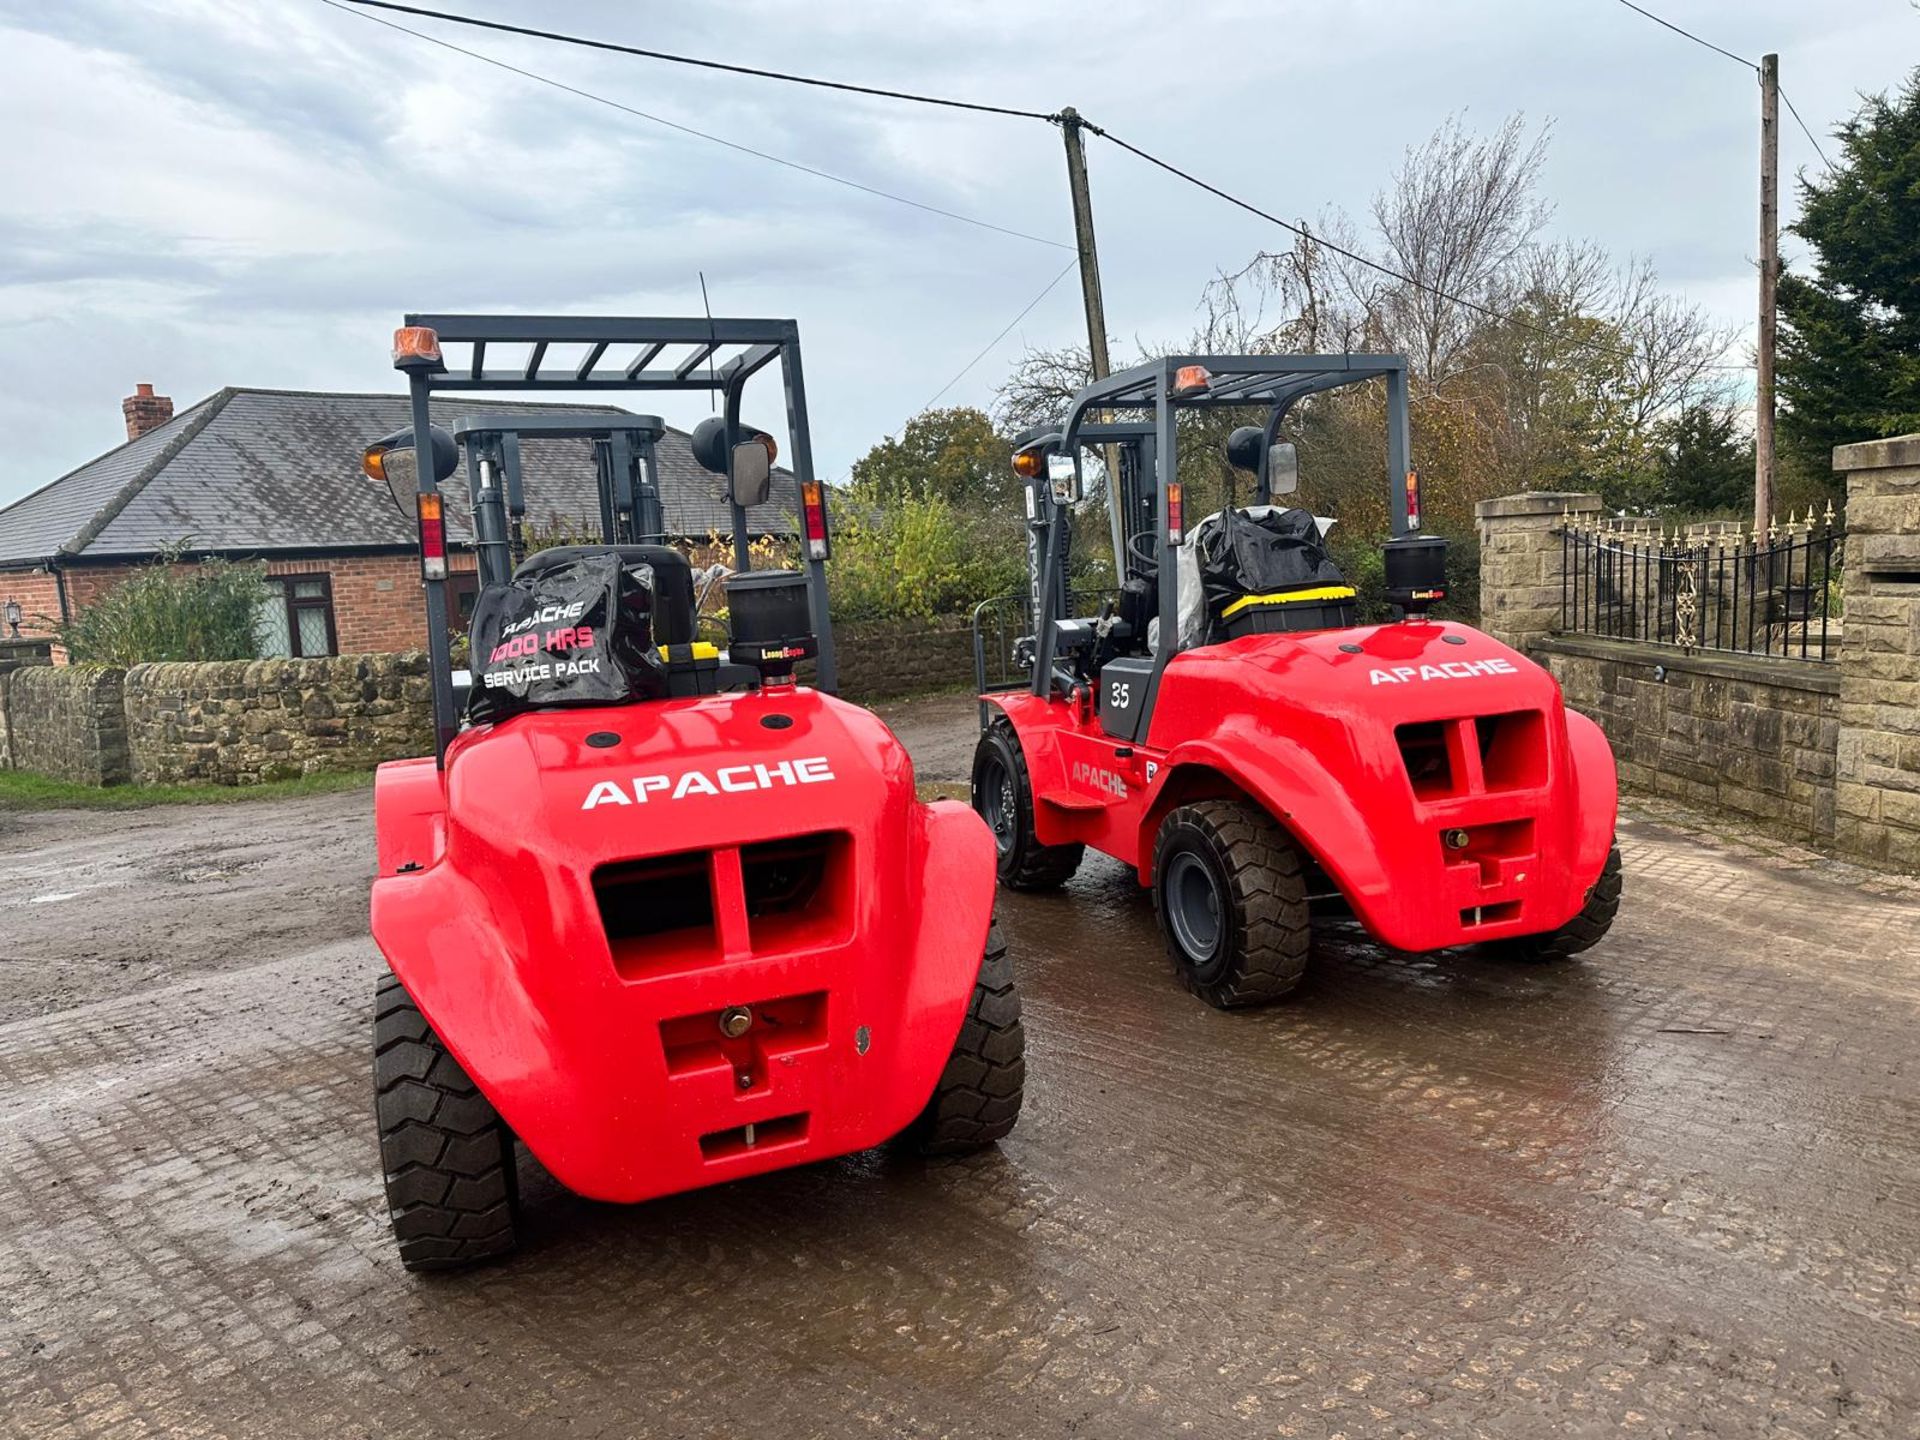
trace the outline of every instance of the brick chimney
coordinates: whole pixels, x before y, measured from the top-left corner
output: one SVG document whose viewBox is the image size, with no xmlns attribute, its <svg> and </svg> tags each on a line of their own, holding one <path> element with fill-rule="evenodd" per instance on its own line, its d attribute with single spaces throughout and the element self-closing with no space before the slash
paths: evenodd
<svg viewBox="0 0 1920 1440">
<path fill-rule="evenodd" d="M 132 441 L 170 420 L 175 412 L 171 397 L 156 396 L 152 383 L 137 383 L 135 394 L 124 399 L 122 405 L 128 440 Z"/>
</svg>

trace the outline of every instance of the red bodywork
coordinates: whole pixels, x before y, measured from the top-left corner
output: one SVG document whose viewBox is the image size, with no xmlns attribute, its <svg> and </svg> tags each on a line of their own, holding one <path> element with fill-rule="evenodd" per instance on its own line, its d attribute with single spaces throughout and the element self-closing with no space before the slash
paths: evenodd
<svg viewBox="0 0 1920 1440">
<path fill-rule="evenodd" d="M 982 697 L 1005 710 L 1015 728 L 1032 781 L 1036 838 L 1045 845 L 1082 841 L 1137 869 L 1142 883 L 1151 884 L 1155 835 L 1169 808 L 1203 796 L 1244 793 L 1272 813 L 1323 868 L 1373 937 L 1397 949 L 1420 951 L 1555 929 L 1576 915 L 1606 862 L 1616 821 L 1617 783 L 1612 751 L 1595 723 L 1566 709 L 1552 675 L 1480 631 L 1443 622 L 1411 621 L 1374 627 L 1251 636 L 1181 652 L 1165 667 L 1145 744 L 1129 745 L 1104 733 L 1089 704 L 1002 693 Z M 1443 835 L 1465 830 L 1465 848 L 1449 848 Z"/>
<path fill-rule="evenodd" d="M 964 805 L 918 803 L 908 754 L 874 715 L 809 689 L 782 687 L 741 695 L 664 700 L 611 709 L 534 712 L 458 735 L 439 770 L 430 758 L 382 765 L 375 790 L 380 874 L 372 886 L 372 932 L 388 962 L 435 1030 L 513 1130 L 560 1183 L 589 1198 L 628 1202 L 871 1147 L 903 1130 L 927 1102 L 961 1027 L 981 960 L 993 904 L 992 834 Z M 731 1006 L 752 1006 L 756 1023 L 735 1040 L 722 1034 L 719 1015 Z"/>
</svg>

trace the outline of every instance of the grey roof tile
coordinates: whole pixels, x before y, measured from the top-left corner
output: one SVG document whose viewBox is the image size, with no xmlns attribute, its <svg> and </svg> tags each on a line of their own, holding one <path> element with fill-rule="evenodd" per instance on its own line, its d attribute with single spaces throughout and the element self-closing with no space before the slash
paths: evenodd
<svg viewBox="0 0 1920 1440">
<path fill-rule="evenodd" d="M 80 467 L 0 512 L 0 564 L 42 561 L 57 555 L 142 556 L 184 542 L 192 549 L 250 553 L 409 545 L 413 526 L 395 512 L 383 489 L 362 475 L 359 458 L 366 443 L 407 423 L 409 405 L 404 394 L 352 394 L 229 388 L 183 411 L 165 425 Z M 589 441 L 545 441 L 523 445 L 529 521 L 597 515 L 599 501 Z M 657 449 L 667 527 L 675 534 L 696 538 L 731 528 L 722 480 L 693 463 L 685 432 L 669 429 Z M 619 407 L 494 402 L 444 396 L 431 404 L 434 420 L 449 427 L 469 415 L 568 411 L 622 415 Z M 774 501 L 748 512 L 754 532 L 794 533 L 795 481 L 789 470 L 775 473 Z M 463 543 L 471 537 L 463 468 L 445 486 L 451 535 Z"/>
</svg>

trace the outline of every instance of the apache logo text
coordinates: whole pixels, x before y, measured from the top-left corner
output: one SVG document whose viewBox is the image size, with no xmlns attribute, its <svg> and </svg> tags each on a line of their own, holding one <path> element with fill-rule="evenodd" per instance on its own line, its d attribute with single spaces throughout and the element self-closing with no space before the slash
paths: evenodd
<svg viewBox="0 0 1920 1440">
<path fill-rule="evenodd" d="M 826 757 L 812 757 L 799 760 L 726 766 L 709 773 L 690 769 L 675 777 L 661 774 L 635 775 L 628 782 L 602 781 L 595 784 L 582 803 L 583 811 L 603 805 L 648 804 L 650 794 L 663 793 L 672 801 L 696 795 L 714 795 L 772 789 L 777 787 L 828 782 L 835 779 Z"/>
<path fill-rule="evenodd" d="M 1449 662 L 1437 665 L 1426 664 L 1416 667 L 1406 666 L 1389 669 L 1375 668 L 1370 671 L 1370 685 L 1405 683 L 1417 680 L 1421 681 L 1474 678 L 1481 675 L 1512 674 L 1518 673 L 1512 662 L 1503 658 L 1495 657 L 1484 660 Z"/>
</svg>

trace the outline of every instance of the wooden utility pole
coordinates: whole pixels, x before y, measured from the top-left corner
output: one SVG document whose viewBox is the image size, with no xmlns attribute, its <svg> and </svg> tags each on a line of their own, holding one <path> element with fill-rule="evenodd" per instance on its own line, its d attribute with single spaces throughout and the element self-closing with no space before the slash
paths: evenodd
<svg viewBox="0 0 1920 1440">
<path fill-rule="evenodd" d="M 1066 107 L 1058 113 L 1064 139 L 1093 379 L 1104 379 L 1111 371 L 1082 133 L 1083 121 L 1074 108 Z"/>
<path fill-rule="evenodd" d="M 1778 56 L 1771 53 L 1762 56 L 1759 69 L 1761 95 L 1760 212 L 1759 295 L 1756 373 L 1754 531 L 1764 537 L 1774 512 L 1775 444 L 1775 382 L 1776 292 L 1779 272 L 1778 239 Z"/>
<path fill-rule="evenodd" d="M 1091 379 L 1099 381 L 1110 375 L 1110 359 L 1082 133 L 1084 122 L 1073 107 L 1065 107 L 1058 113 L 1065 145 L 1079 265 L 1088 334 Z M 1113 544 L 1115 577 L 1125 579 L 1126 569 L 1121 511 L 1120 462 L 1118 447 L 1110 442 L 1102 450 L 1106 476 L 1110 537 Z M 1105 421 L 1107 413 L 1102 410 L 1093 418 Z"/>
</svg>

